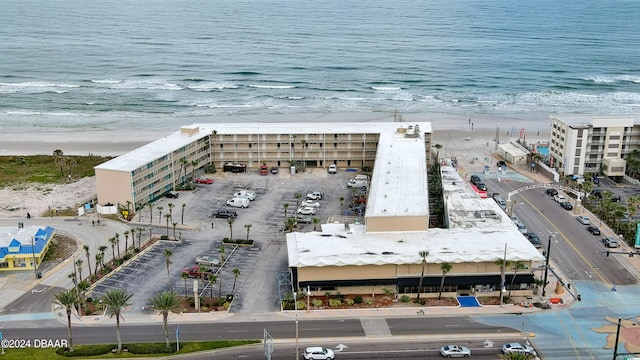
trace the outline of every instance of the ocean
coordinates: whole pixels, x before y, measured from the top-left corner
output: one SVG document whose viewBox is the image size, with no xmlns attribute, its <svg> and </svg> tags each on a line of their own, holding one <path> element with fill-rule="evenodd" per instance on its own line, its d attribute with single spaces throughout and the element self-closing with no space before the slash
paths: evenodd
<svg viewBox="0 0 640 360">
<path fill-rule="evenodd" d="M 521 1 L 507 0 L 480 2 L 473 0 L 347 0 L 284 1 L 276 0 L 192 0 L 188 1 L 112 0 L 94 1 L 66 0 L 7 0 L 0 2 L 0 133 L 132 130 L 154 128 L 174 131 L 179 125 L 213 121 L 229 117 L 241 121 L 254 115 L 285 116 L 307 113 L 451 114 L 456 116 L 513 117 L 534 121 L 547 121 L 550 114 L 636 115 L 640 114 L 640 0 Z"/>
</svg>

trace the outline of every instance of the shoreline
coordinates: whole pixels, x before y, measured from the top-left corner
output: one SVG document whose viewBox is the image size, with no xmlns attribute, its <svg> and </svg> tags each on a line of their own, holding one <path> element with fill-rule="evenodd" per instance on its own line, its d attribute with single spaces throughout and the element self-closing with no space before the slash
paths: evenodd
<svg viewBox="0 0 640 360">
<path fill-rule="evenodd" d="M 372 112 L 370 113 L 312 113 L 304 114 L 237 116 L 210 118 L 195 117 L 176 122 L 173 130 L 135 129 L 107 129 L 101 130 L 91 129 L 72 131 L 61 131 L 55 128 L 39 128 L 39 132 L 4 132 L 0 134 L 0 156 L 52 155 L 55 150 L 60 149 L 67 155 L 85 156 L 89 155 L 116 156 L 124 154 L 179 130 L 181 126 L 201 123 L 220 122 L 253 122 L 257 125 L 279 122 L 343 122 L 394 121 L 396 115 L 382 112 Z M 549 115 L 531 114 L 529 119 L 515 116 L 466 115 L 431 113 L 415 113 L 413 114 L 398 114 L 403 122 L 422 121 L 431 122 L 434 142 L 446 143 L 459 140 L 460 136 L 480 139 L 484 142 L 493 142 L 497 132 L 500 142 L 506 142 L 509 137 L 507 133 L 514 131 L 514 138 L 519 136 L 521 129 L 526 129 L 525 138 L 548 140 L 550 127 Z"/>
</svg>

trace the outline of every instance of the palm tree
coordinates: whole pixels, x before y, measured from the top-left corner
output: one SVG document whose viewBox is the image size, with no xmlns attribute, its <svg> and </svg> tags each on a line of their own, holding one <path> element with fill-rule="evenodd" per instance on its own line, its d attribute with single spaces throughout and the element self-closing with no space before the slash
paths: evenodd
<svg viewBox="0 0 640 360">
<path fill-rule="evenodd" d="M 175 241 L 176 238 L 176 228 L 178 224 L 175 222 L 172 223 L 173 229 L 173 237 Z"/>
<path fill-rule="evenodd" d="M 165 260 L 166 268 L 168 276 L 170 290 L 172 293 L 172 285 L 170 273 L 170 265 L 172 262 L 171 263 L 170 258 L 172 255 L 172 250 L 168 248 L 165 248 L 163 252 L 163 253 Z"/>
<path fill-rule="evenodd" d="M 234 268 L 232 271 L 232 272 L 234 275 L 234 280 L 232 289 L 231 294 L 233 294 L 235 289 L 237 279 L 240 274 L 241 274 L 239 269 L 238 268 Z"/>
<path fill-rule="evenodd" d="M 150 218 L 150 225 L 153 221 L 153 215 L 154 205 L 150 203 L 149 202 Z"/>
<path fill-rule="evenodd" d="M 141 237 L 144 229 L 140 227 L 138 229 L 137 227 L 138 233 L 138 248 L 142 247 L 141 246 Z"/>
<path fill-rule="evenodd" d="M 440 161 L 439 160 L 439 155 L 440 149 L 444 146 L 440 144 L 435 144 L 432 146 L 436 148 L 436 154 L 435 159 L 436 157 L 436 162 Z"/>
<path fill-rule="evenodd" d="M 502 286 L 504 286 L 505 276 L 505 272 L 507 267 L 510 266 L 511 262 L 504 259 L 499 259 L 495 261 L 496 265 L 500 266 L 501 276 Z M 502 291 L 504 290 L 500 289 L 500 297 L 502 298 L 503 296 Z"/>
<path fill-rule="evenodd" d="M 504 354 L 500 354 L 498 355 L 500 360 L 529 360 L 534 359 L 534 356 L 530 354 L 525 353 L 521 353 L 511 352 L 512 353 Z"/>
<path fill-rule="evenodd" d="M 252 226 L 252 224 L 245 224 L 244 226 L 246 229 L 247 233 L 247 237 L 246 239 L 248 243 L 249 240 L 249 236 L 250 230 Z"/>
<path fill-rule="evenodd" d="M 128 243 L 128 238 L 130 233 L 129 230 L 127 230 L 123 233 L 125 237 L 125 255 L 128 254 L 128 248 L 129 250 Z"/>
<path fill-rule="evenodd" d="M 219 251 L 221 255 L 221 264 L 223 264 L 225 260 L 225 253 L 226 249 L 224 245 L 225 244 L 221 245 Z"/>
<path fill-rule="evenodd" d="M 296 226 L 297 222 L 295 218 L 291 217 L 285 219 L 285 231 L 292 231 Z"/>
<path fill-rule="evenodd" d="M 296 193 L 295 192 L 294 197 L 296 200 L 296 206 L 300 205 L 299 204 L 299 200 L 302 198 L 302 194 L 298 193 Z"/>
<path fill-rule="evenodd" d="M 94 271 L 95 273 L 95 277 L 99 276 L 98 275 L 98 266 L 101 265 L 102 264 L 103 256 L 105 256 L 101 253 L 97 253 L 99 254 L 95 254 L 96 266 Z M 102 270 L 102 267 L 100 266 L 100 270 Z"/>
<path fill-rule="evenodd" d="M 341 212 L 342 214 L 343 205 L 345 198 L 342 196 L 341 195 L 338 199 L 340 203 Z"/>
<path fill-rule="evenodd" d="M 118 258 L 120 258 L 120 250 L 119 245 L 120 241 L 119 239 L 120 235 L 119 233 L 115 233 L 116 244 L 117 248 Z"/>
<path fill-rule="evenodd" d="M 186 203 L 183 203 L 181 209 L 182 207 L 181 221 L 181 225 L 184 225 L 184 214 L 186 207 Z"/>
<path fill-rule="evenodd" d="M 120 289 L 114 289 L 110 290 L 107 290 L 105 294 L 100 300 L 106 305 L 105 312 L 110 318 L 115 317 L 116 321 L 117 348 L 116 353 L 119 354 L 122 352 L 122 342 L 120 330 L 120 320 L 122 313 L 122 309 L 130 305 L 129 301 L 133 294 L 127 294 L 124 290 Z"/>
<path fill-rule="evenodd" d="M 287 218 L 287 211 L 289 207 L 289 203 L 285 203 L 283 204 L 284 210 L 284 216 L 286 220 Z"/>
<path fill-rule="evenodd" d="M 165 335 L 166 350 L 170 353 L 171 349 L 169 340 L 168 323 L 167 325 L 169 312 L 178 313 L 181 305 L 180 301 L 175 293 L 171 291 L 156 294 L 153 298 L 149 299 L 152 308 L 157 311 L 161 313 L 163 318 L 163 327 Z"/>
<path fill-rule="evenodd" d="M 189 276 L 189 274 L 185 272 L 182 272 L 181 275 L 181 277 L 184 281 L 184 296 L 186 299 L 187 295 L 187 280 Z"/>
<path fill-rule="evenodd" d="M 421 258 L 422 269 L 421 276 L 419 281 L 418 292 L 417 296 L 416 301 L 419 301 L 423 282 L 425 265 L 426 265 L 426 259 L 429 255 L 429 251 L 423 250 L 424 251 L 419 251 L 419 255 Z"/>
<path fill-rule="evenodd" d="M 83 249 L 84 249 L 88 265 L 89 275 L 89 280 L 91 283 L 91 273 L 92 275 L 90 260 L 91 259 L 90 255 L 89 248 L 87 245 L 83 245 Z"/>
<path fill-rule="evenodd" d="M 317 225 L 320 224 L 321 220 L 319 218 L 315 217 L 313 217 L 312 220 L 312 222 L 314 225 L 313 231 L 315 232 L 317 228 Z"/>
<path fill-rule="evenodd" d="M 165 209 L 161 206 L 159 206 L 156 208 L 159 212 L 159 223 L 161 223 L 162 217 L 162 210 Z"/>
<path fill-rule="evenodd" d="M 98 251 L 99 249 L 101 255 L 100 259 L 101 263 L 101 267 L 104 267 L 104 259 L 106 250 L 108 247 L 104 245 L 103 245 L 98 248 Z"/>
<path fill-rule="evenodd" d="M 451 271 L 452 265 L 449 263 L 445 262 L 441 264 L 442 277 L 441 281 L 439 294 L 438 298 L 440 301 L 442 293 L 445 279 L 446 274 Z"/>
<path fill-rule="evenodd" d="M 208 279 L 210 283 L 210 298 L 213 298 L 213 285 L 217 282 L 218 278 L 219 277 L 215 275 L 210 273 L 208 276 Z"/>
<path fill-rule="evenodd" d="M 73 288 L 54 294 L 55 303 L 65 308 L 67 316 L 68 327 L 68 331 L 69 351 L 72 352 L 74 351 L 73 346 L 73 341 L 71 325 L 71 319 L 72 311 L 78 304 L 80 300 L 79 299 L 78 292 Z"/>
<path fill-rule="evenodd" d="M 115 254 L 115 247 L 116 241 L 115 237 L 111 237 L 113 238 L 109 238 L 109 240 L 108 240 L 111 245 L 112 251 L 112 262 L 113 260 L 115 265 L 115 262 L 116 259 Z"/>
<path fill-rule="evenodd" d="M 191 164 L 192 168 L 192 180 L 195 179 L 195 172 L 197 165 L 198 167 L 199 161 L 197 160 L 192 160 Z"/>
<path fill-rule="evenodd" d="M 516 277 L 518 270 L 527 268 L 526 264 L 522 261 L 514 261 L 513 264 L 514 274 L 511 280 L 511 282 L 509 290 L 508 297 L 511 298 L 511 291 L 513 287 Z"/>
<path fill-rule="evenodd" d="M 82 281 L 83 277 L 82 276 L 82 268 L 83 260 L 81 259 L 77 259 L 79 260 L 76 260 L 75 264 L 77 268 L 79 281 Z"/>
<path fill-rule="evenodd" d="M 235 220 L 232 218 L 228 218 L 227 221 L 229 225 L 230 231 L 230 238 L 229 238 L 232 242 L 233 238 L 233 224 Z"/>
<path fill-rule="evenodd" d="M 166 222 L 166 235 L 168 238 L 169 234 L 169 221 L 171 217 L 171 215 L 169 214 L 165 214 Z"/>
<path fill-rule="evenodd" d="M 149 236 L 149 241 L 151 241 L 152 236 L 153 228 L 149 227 L 151 228 L 148 228 Z"/>
<path fill-rule="evenodd" d="M 173 209 L 175 205 L 172 203 L 168 203 L 169 214 L 171 219 L 171 221 L 173 221 L 172 216 L 172 209 Z"/>
</svg>

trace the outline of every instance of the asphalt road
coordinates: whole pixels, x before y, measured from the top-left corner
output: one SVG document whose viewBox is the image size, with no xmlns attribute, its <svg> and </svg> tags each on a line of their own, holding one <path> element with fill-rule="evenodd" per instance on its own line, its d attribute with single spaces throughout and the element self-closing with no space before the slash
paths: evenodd
<svg viewBox="0 0 640 360">
<path fill-rule="evenodd" d="M 591 280 L 609 284 L 626 285 L 638 283 L 639 279 L 622 264 L 625 259 L 615 256 L 606 256 L 606 249 L 600 240 L 602 236 L 594 236 L 586 230 L 587 226 L 580 223 L 576 220 L 576 216 L 585 214 L 565 210 L 548 195 L 543 188 L 520 192 L 514 196 L 515 201 L 514 214 L 526 225 L 528 230 L 537 233 L 543 244 L 543 250 L 547 251 L 549 239 L 551 243 L 550 253 L 552 262 L 570 281 L 583 280 Z M 490 192 L 500 192 L 505 199 L 508 193 L 529 184 L 516 182 L 499 182 L 494 179 L 484 179 L 488 184 Z M 592 221 L 597 227 L 601 224 L 599 220 L 589 215 Z"/>
</svg>

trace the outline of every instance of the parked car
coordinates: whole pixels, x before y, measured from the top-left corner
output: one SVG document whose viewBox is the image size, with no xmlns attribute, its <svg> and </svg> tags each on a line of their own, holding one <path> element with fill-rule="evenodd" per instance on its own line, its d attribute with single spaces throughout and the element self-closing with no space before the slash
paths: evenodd
<svg viewBox="0 0 640 360">
<path fill-rule="evenodd" d="M 593 235 L 600 235 L 601 233 L 598 227 L 594 226 L 588 226 L 586 229 Z"/>
<path fill-rule="evenodd" d="M 596 189 L 592 191 L 593 196 L 599 199 L 602 199 L 605 195 L 609 197 L 612 202 L 619 202 L 620 200 L 620 196 L 608 190 L 602 189 Z"/>
<path fill-rule="evenodd" d="M 572 210 L 573 208 L 572 204 L 571 203 L 567 201 L 564 201 L 560 203 L 560 207 L 561 206 L 566 210 Z"/>
<path fill-rule="evenodd" d="M 483 182 L 479 182 L 475 183 L 475 187 L 476 186 L 478 190 L 483 191 L 487 191 L 487 187 L 485 183 Z"/>
<path fill-rule="evenodd" d="M 526 227 L 524 223 L 520 222 L 516 224 L 516 225 L 518 229 L 523 235 L 527 233 L 528 233 L 528 229 Z"/>
<path fill-rule="evenodd" d="M 212 272 L 208 269 L 201 269 L 201 267 L 197 265 L 194 266 L 188 267 L 187 267 L 183 269 L 182 273 L 186 273 L 189 277 L 199 277 L 208 276 Z"/>
<path fill-rule="evenodd" d="M 312 217 L 305 215 L 300 214 L 296 214 L 295 219 L 297 223 L 303 223 L 308 224 L 312 223 L 313 220 Z"/>
<path fill-rule="evenodd" d="M 324 195 L 324 193 L 320 191 L 313 191 L 311 192 L 310 192 L 306 195 L 306 199 L 315 200 L 322 200 Z"/>
<path fill-rule="evenodd" d="M 328 173 L 331 174 L 336 174 L 337 172 L 337 166 L 334 164 L 330 164 L 332 165 L 329 165 L 328 169 Z"/>
<path fill-rule="evenodd" d="M 558 194 L 557 194 L 553 196 L 554 200 L 559 203 L 566 201 L 566 200 L 565 196 Z"/>
<path fill-rule="evenodd" d="M 262 175 L 268 175 L 269 169 L 266 165 L 261 165 L 259 169 L 259 174 Z"/>
<path fill-rule="evenodd" d="M 534 350 L 531 346 L 518 343 L 507 343 L 509 344 L 504 344 L 502 347 L 502 352 L 505 354 L 515 353 L 528 354 L 532 355 L 534 354 Z"/>
<path fill-rule="evenodd" d="M 301 202 L 300 207 L 313 207 L 317 208 L 320 207 L 320 202 L 308 199 Z"/>
<path fill-rule="evenodd" d="M 447 345 L 440 348 L 440 352 L 443 357 L 449 357 L 447 358 L 458 357 L 470 357 L 471 355 L 471 350 L 468 348 L 463 346 L 453 345 Z"/>
<path fill-rule="evenodd" d="M 315 215 L 316 211 L 315 208 L 311 207 L 300 207 L 302 208 L 298 208 L 296 212 L 297 214 L 308 215 Z"/>
<path fill-rule="evenodd" d="M 578 222 L 579 222 L 584 225 L 591 225 L 589 217 L 583 216 L 577 216 L 576 218 Z"/>
<path fill-rule="evenodd" d="M 210 267 L 215 266 L 219 266 L 220 262 L 218 258 L 214 256 L 208 255 L 204 255 L 196 258 L 195 263 L 198 265 Z"/>
<path fill-rule="evenodd" d="M 498 161 L 496 165 L 499 167 L 506 167 L 507 165 L 505 161 L 501 160 L 499 161 Z"/>
<path fill-rule="evenodd" d="M 558 190 L 554 188 L 550 188 L 546 189 L 546 191 L 547 195 L 554 196 L 558 194 Z"/>
<path fill-rule="evenodd" d="M 214 212 L 214 217 L 219 218 L 236 218 L 237 216 L 237 212 L 228 208 L 224 207 L 221 207 Z"/>
<path fill-rule="evenodd" d="M 213 180 L 208 178 L 196 178 L 195 181 L 196 183 L 203 184 L 213 184 Z"/>
<path fill-rule="evenodd" d="M 325 348 L 321 347 L 307 347 L 305 350 L 303 355 L 305 359 L 310 360 L 334 360 L 335 356 L 334 352 L 330 349 Z"/>
<path fill-rule="evenodd" d="M 252 191 L 249 191 L 243 190 L 235 193 L 234 192 L 234 197 L 246 198 L 250 200 L 251 201 L 255 200 L 256 196 L 256 193 Z"/>
<path fill-rule="evenodd" d="M 471 183 L 475 185 L 476 184 L 481 181 L 480 177 L 476 175 L 471 175 L 470 180 Z"/>
<path fill-rule="evenodd" d="M 536 234 L 532 232 L 529 232 L 525 234 L 525 235 L 533 246 L 537 248 L 542 248 L 542 244 L 541 241 L 537 235 L 538 234 Z"/>
<path fill-rule="evenodd" d="M 165 194 L 166 199 L 167 198 L 178 198 L 179 194 L 180 193 L 173 191 L 171 191 Z"/>
<path fill-rule="evenodd" d="M 620 244 L 615 238 L 611 237 L 606 237 L 602 239 L 602 241 L 605 247 L 610 248 L 616 248 L 620 247 Z"/>
<path fill-rule="evenodd" d="M 240 197 L 234 197 L 226 202 L 227 206 L 243 208 L 247 208 L 249 205 L 249 200 L 248 198 Z"/>
<path fill-rule="evenodd" d="M 278 174 L 279 170 L 278 167 L 274 167 L 276 166 L 272 167 L 271 168 L 270 170 L 271 174 Z"/>
</svg>

